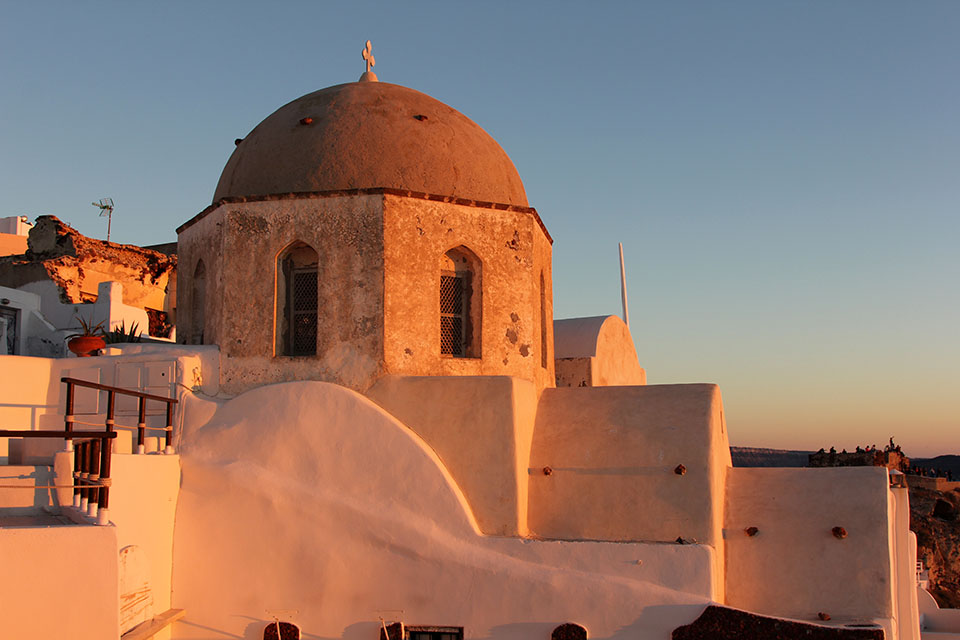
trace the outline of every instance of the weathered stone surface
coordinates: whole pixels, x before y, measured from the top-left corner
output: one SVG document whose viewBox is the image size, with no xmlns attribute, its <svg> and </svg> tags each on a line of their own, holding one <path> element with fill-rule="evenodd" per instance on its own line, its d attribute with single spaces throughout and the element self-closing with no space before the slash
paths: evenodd
<svg viewBox="0 0 960 640">
<path fill-rule="evenodd" d="M 937 516 L 936 505 L 940 502 L 944 502 L 953 507 L 955 513 L 960 503 L 960 491 L 938 491 L 910 485 L 909 494 L 911 517 L 910 527 L 917 535 L 917 559 L 923 562 L 929 573 L 930 585 L 928 589 L 942 608 L 960 608 L 960 523 L 957 519 L 949 520 Z M 941 506 L 942 512 L 947 510 Z"/>
<path fill-rule="evenodd" d="M 59 289 L 61 302 L 66 304 L 96 301 L 99 283 L 107 281 L 117 281 L 123 284 L 123 302 L 128 305 L 165 312 L 172 317 L 175 311 L 175 301 L 177 256 L 132 245 L 107 242 L 84 236 L 54 216 L 40 216 L 28 235 L 28 251 L 22 255 L 0 257 L 0 285 L 16 288 L 35 282 L 52 281 Z"/>
<path fill-rule="evenodd" d="M 389 83 L 357 82 L 329 87 L 295 99 L 266 118 L 238 144 L 222 173 L 213 201 L 226 197 L 377 187 L 404 189 L 480 201 L 526 206 L 527 202 L 522 182 L 507 154 L 481 127 L 454 109 L 418 91 Z M 309 126 L 300 123 L 306 118 L 312 118 Z"/>
<path fill-rule="evenodd" d="M 363 392 L 382 375 L 509 375 L 534 382 L 538 388 L 553 386 L 551 242 L 534 210 L 512 207 L 501 209 L 374 191 L 319 197 L 310 196 L 223 203 L 180 228 L 179 252 L 185 284 L 179 294 L 179 340 L 219 344 L 223 353 L 222 384 L 225 391 L 235 393 L 266 383 L 307 379 L 331 381 Z M 278 299 L 277 257 L 293 243 L 308 244 L 318 255 L 318 320 L 316 356 L 286 357 L 278 347 Z M 477 357 L 449 357 L 439 353 L 439 286 L 442 261 L 447 251 L 461 247 L 477 258 L 476 290 Z M 539 294 L 542 274 L 545 294 Z"/>
<path fill-rule="evenodd" d="M 878 626 L 871 628 L 853 628 L 849 626 L 828 626 L 763 616 L 740 610 L 719 606 L 708 606 L 701 616 L 690 624 L 679 627 L 672 632 L 672 640 L 872 640 L 884 640 L 884 630 Z"/>
</svg>

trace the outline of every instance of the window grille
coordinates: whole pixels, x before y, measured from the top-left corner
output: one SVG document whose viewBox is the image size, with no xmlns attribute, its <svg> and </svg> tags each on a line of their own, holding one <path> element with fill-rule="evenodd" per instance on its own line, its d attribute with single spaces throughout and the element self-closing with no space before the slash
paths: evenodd
<svg viewBox="0 0 960 640">
<path fill-rule="evenodd" d="M 289 299 L 291 304 L 290 324 L 291 356 L 316 355 L 317 320 L 318 273 L 316 268 L 293 270 L 290 280 L 290 295 Z"/>
<path fill-rule="evenodd" d="M 440 331 L 441 355 L 465 356 L 465 334 L 466 324 L 464 298 L 464 279 L 456 275 L 441 275 L 440 288 Z"/>
</svg>

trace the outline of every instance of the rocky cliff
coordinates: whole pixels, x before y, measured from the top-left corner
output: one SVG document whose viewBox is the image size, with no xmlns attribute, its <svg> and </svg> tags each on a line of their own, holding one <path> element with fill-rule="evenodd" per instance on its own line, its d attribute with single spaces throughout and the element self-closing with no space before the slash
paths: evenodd
<svg viewBox="0 0 960 640">
<path fill-rule="evenodd" d="M 960 520 L 957 515 L 960 510 L 960 491 L 939 491 L 917 487 L 910 487 L 909 492 L 911 516 L 911 529 L 917 534 L 918 546 L 918 558 L 929 569 L 930 581 L 929 590 L 942 608 L 960 608 Z"/>
</svg>

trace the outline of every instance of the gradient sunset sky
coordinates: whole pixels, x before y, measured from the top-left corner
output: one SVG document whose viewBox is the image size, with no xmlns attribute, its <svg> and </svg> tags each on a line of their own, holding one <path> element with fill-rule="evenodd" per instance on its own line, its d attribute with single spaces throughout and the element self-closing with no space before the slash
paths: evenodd
<svg viewBox="0 0 960 640">
<path fill-rule="evenodd" d="M 104 238 L 106 225 L 90 202 L 109 195 L 116 203 L 112 240 L 141 244 L 175 241 L 175 228 L 208 205 L 233 143 L 281 105 L 318 88 L 356 80 L 364 68 L 359 51 L 371 38 L 379 80 L 412 87 L 457 108 L 496 138 L 516 164 L 529 196 L 554 238 L 554 293 L 556 318 L 620 313 L 617 241 L 625 245 L 633 338 L 650 383 L 717 382 L 722 388 L 732 444 L 797 449 L 883 444 L 893 435 L 910 456 L 960 452 L 960 2 L 753 2 L 392 2 L 388 3 L 116 2 L 3 2 L 0 24 L 0 216 L 54 214 L 89 235 Z"/>
</svg>

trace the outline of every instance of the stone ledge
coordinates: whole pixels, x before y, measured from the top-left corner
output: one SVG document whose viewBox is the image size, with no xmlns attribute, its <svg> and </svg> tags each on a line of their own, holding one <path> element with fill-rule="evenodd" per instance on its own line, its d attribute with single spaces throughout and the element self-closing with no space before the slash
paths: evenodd
<svg viewBox="0 0 960 640">
<path fill-rule="evenodd" d="M 466 206 L 532 214 L 552 245 L 553 239 L 534 208 L 507 204 L 473 200 L 456 197 L 384 187 L 376 187 L 312 192 L 299 192 L 262 195 L 225 197 L 216 201 L 176 229 L 178 234 L 185 230 L 223 204 L 274 201 L 294 199 L 314 199 L 363 195 L 388 195 L 461 205 Z"/>
<path fill-rule="evenodd" d="M 805 640 L 885 640 L 884 629 L 872 625 L 868 628 L 855 628 L 840 626 L 829 626 L 802 622 L 760 615 L 749 612 L 711 604 L 693 623 L 676 628 L 672 634 L 672 640 L 793 640 L 801 638 Z"/>
</svg>

